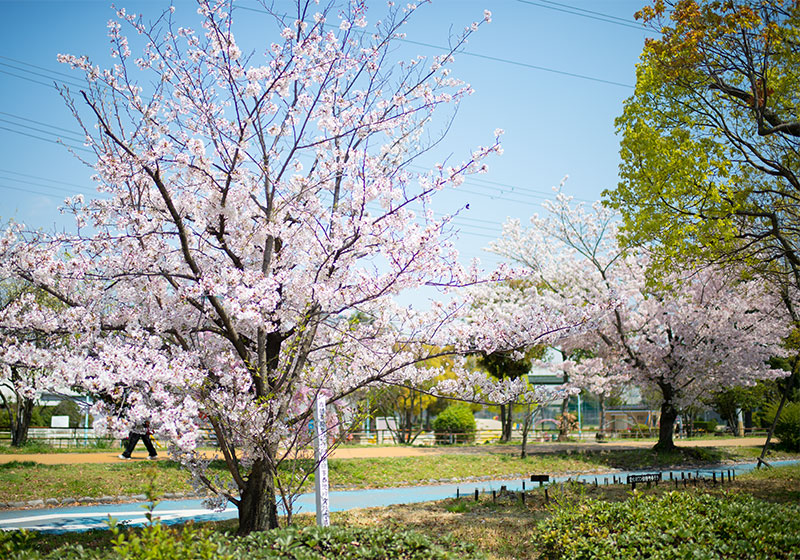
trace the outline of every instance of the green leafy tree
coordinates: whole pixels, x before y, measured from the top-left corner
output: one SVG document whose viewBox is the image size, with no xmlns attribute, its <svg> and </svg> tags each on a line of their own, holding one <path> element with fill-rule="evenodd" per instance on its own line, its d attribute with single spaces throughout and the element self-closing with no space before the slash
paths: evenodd
<svg viewBox="0 0 800 560">
<path fill-rule="evenodd" d="M 477 361 L 478 365 L 484 369 L 493 377 L 499 380 L 508 379 L 517 379 L 530 372 L 531 364 L 531 357 L 526 355 L 520 358 L 518 355 L 508 352 L 494 352 L 489 354 L 485 354 L 479 357 Z M 500 404 L 501 442 L 506 442 L 510 441 L 513 422 L 513 404 Z"/>
<path fill-rule="evenodd" d="M 745 262 L 750 270 L 769 275 L 781 289 L 796 321 L 792 292 L 800 287 L 800 236 L 796 235 L 800 216 L 796 199 L 800 193 L 800 72 L 800 4 L 793 0 L 655 1 L 636 15 L 660 34 L 659 38 L 647 40 L 637 72 L 636 92 L 627 101 L 617 124 L 621 137 L 621 181 L 615 191 L 606 193 L 611 204 L 623 212 L 627 236 L 636 243 L 646 242 L 655 247 L 663 265 L 685 260 Z"/>
</svg>

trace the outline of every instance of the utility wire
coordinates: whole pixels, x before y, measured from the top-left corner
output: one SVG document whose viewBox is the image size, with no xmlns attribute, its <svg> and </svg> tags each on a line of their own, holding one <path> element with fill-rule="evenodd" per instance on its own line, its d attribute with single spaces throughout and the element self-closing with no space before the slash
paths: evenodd
<svg viewBox="0 0 800 560">
<path fill-rule="evenodd" d="M 649 30 L 643 26 L 632 21 L 601 13 L 555 2 L 550 2 L 546 0 L 537 1 L 527 0 L 515 0 L 519 3 L 539 7 L 573 15 L 607 23 L 643 31 Z"/>
<path fill-rule="evenodd" d="M 96 191 L 89 191 L 84 187 L 79 189 L 75 188 L 70 189 L 66 187 L 49 185 L 32 181 L 0 175 L 0 181 L 12 181 L 19 184 L 23 184 L 64 192 L 70 194 L 85 194 L 93 196 L 100 194 Z"/>
<path fill-rule="evenodd" d="M 0 55 L 0 59 L 6 60 L 17 64 L 21 64 L 27 66 L 53 74 L 59 75 L 69 79 L 74 79 L 74 75 L 72 74 L 57 71 L 40 66 L 35 65 L 29 62 L 24 61 L 17 59 L 11 58 L 6 56 Z"/>
<path fill-rule="evenodd" d="M 49 193 L 22 188 L 8 185 L 0 184 L 0 188 L 10 190 L 18 191 L 30 194 L 35 194 L 55 198 L 63 202 L 65 196 L 53 193 Z"/>
<path fill-rule="evenodd" d="M 48 127 L 54 129 L 59 130 L 72 135 L 80 137 L 80 134 L 73 129 L 72 130 L 47 123 L 23 117 L 10 113 L 0 111 L 0 115 L 4 115 L 16 119 L 21 120 Z M 79 141 L 83 141 L 82 137 Z"/>
<path fill-rule="evenodd" d="M 49 182 L 57 183 L 68 186 L 85 189 L 92 189 L 89 187 L 75 183 L 57 180 L 39 176 L 20 172 L 7 169 L 0 168 L 0 173 L 10 174 L 17 175 L 33 179 L 36 179 Z"/>
<path fill-rule="evenodd" d="M 82 84 L 75 82 L 62 79 L 55 79 L 49 74 L 61 74 L 58 72 L 50 70 L 45 70 L 48 74 L 31 70 L 3 62 L 0 62 L 0 65 L 20 71 L 28 73 L 36 76 L 54 80 L 54 82 L 59 82 L 76 87 L 86 87 L 87 84 Z M 28 66 L 32 68 L 41 68 L 30 63 L 24 62 L 17 62 L 24 66 Z M 55 84 L 42 84 L 52 86 Z M 0 57 L 1 58 L 7 58 L 5 57 Z"/>
<path fill-rule="evenodd" d="M 0 126 L 0 130 L 5 130 L 17 134 L 35 139 L 51 143 L 65 146 L 71 149 L 76 150 L 83 151 L 88 153 L 92 153 L 92 151 L 84 147 L 76 146 L 55 140 L 31 134 L 17 130 L 2 126 Z"/>
<path fill-rule="evenodd" d="M 456 53 L 458 54 L 505 64 L 571 77 L 632 89 L 632 85 L 614 81 L 556 69 L 488 55 L 463 50 Z M 431 48 L 443 51 L 449 51 L 450 49 L 443 46 L 430 43 L 402 38 L 398 38 L 397 40 L 404 43 Z M 265 14 L 270 14 L 267 11 L 238 4 L 235 4 L 237 8 L 248 11 Z M 325 24 L 329 27 L 337 27 L 331 24 Z"/>
</svg>

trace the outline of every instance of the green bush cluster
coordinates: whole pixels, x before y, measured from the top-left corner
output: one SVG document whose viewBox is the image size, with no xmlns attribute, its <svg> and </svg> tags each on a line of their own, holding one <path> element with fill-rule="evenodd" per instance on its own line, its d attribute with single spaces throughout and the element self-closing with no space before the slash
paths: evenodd
<svg viewBox="0 0 800 560">
<path fill-rule="evenodd" d="M 707 433 L 715 433 L 718 424 L 716 420 L 712 420 L 704 421 L 696 420 L 692 423 L 695 430 L 703 431 Z"/>
<path fill-rule="evenodd" d="M 461 404 L 449 405 L 432 423 L 432 427 L 436 435 L 436 439 L 437 443 L 464 443 L 473 441 L 476 430 L 476 424 L 472 410 L 467 405 Z"/>
<path fill-rule="evenodd" d="M 41 554 L 30 546 L 30 539 L 22 532 L 0 533 L 0 552 L 5 553 L 2 557 L 11 560 L 246 560 L 321 560 L 334 558 L 342 560 L 480 560 L 485 557 L 474 549 L 474 545 L 447 540 L 437 545 L 425 536 L 414 532 L 376 528 L 310 527 L 302 528 L 292 527 L 266 532 L 254 533 L 245 537 L 236 537 L 189 525 L 179 530 L 155 523 L 138 532 L 119 532 L 113 542 L 113 548 L 105 550 L 89 550 L 79 546 L 67 545 L 48 554 Z"/>
<path fill-rule="evenodd" d="M 775 435 L 780 441 L 780 447 L 790 451 L 800 451 L 800 402 L 787 402 L 784 406 L 775 428 Z M 773 420 L 777 411 L 778 403 L 773 403 L 767 410 L 765 416 L 770 424 Z"/>
<path fill-rule="evenodd" d="M 556 509 L 552 517 L 540 523 L 535 534 L 534 543 L 543 558 L 551 560 L 560 559 L 630 559 L 645 558 L 657 560 L 699 559 L 766 559 L 775 560 L 796 558 L 800 547 L 800 506 L 762 502 L 748 495 L 731 495 L 715 496 L 682 492 L 673 492 L 658 496 L 635 496 L 622 503 L 609 503 L 589 500 Z"/>
</svg>

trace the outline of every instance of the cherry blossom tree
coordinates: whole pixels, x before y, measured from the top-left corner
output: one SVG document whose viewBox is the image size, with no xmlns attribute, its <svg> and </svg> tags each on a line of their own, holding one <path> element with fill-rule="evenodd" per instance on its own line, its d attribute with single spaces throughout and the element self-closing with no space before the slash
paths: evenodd
<svg viewBox="0 0 800 560">
<path fill-rule="evenodd" d="M 570 198 L 559 192 L 555 202 L 545 204 L 548 215 L 531 217 L 531 228 L 523 228 L 518 220 L 506 223 L 502 238 L 491 245 L 493 251 L 528 268 L 537 275 L 538 284 L 552 292 L 554 305 L 570 308 L 585 302 L 616 298 L 619 304 L 591 328 L 563 342 L 563 349 L 583 348 L 596 357 L 579 368 L 571 362 L 563 366 L 571 369 L 572 382 L 600 393 L 612 390 L 627 379 L 644 389 L 653 389 L 662 397 L 658 449 L 673 448 L 673 426 L 680 409 L 695 401 L 699 396 L 722 387 L 752 385 L 757 380 L 787 375 L 784 371 L 771 369 L 768 358 L 783 354 L 781 341 L 789 333 L 781 302 L 771 296 L 762 283 L 754 280 L 746 281 L 728 271 L 710 268 L 681 273 L 677 271 L 661 279 L 649 278 L 647 252 L 640 248 L 623 249 L 617 242 L 618 215 L 597 203 L 590 210 L 582 205 L 573 205 Z"/>
<path fill-rule="evenodd" d="M 66 206 L 76 216 L 77 233 L 48 235 L 13 226 L 0 241 L 0 272 L 26 280 L 64 303 L 60 311 L 32 305 L 5 310 L 0 325 L 17 325 L 62 337 L 47 349 L 46 361 L 58 381 L 101 396 L 94 412 L 109 429 L 124 430 L 127 423 L 149 418 L 159 437 L 170 441 L 172 455 L 191 471 L 195 485 L 210 491 L 217 506 L 231 500 L 238 508 L 240 534 L 278 526 L 277 496 L 287 508 L 309 471 L 278 477 L 280 467 L 307 443 L 314 400 L 321 395 L 342 410 L 360 389 L 376 384 L 420 386 L 442 372 L 415 365 L 441 356 L 519 348 L 552 340 L 585 321 L 591 310 L 585 307 L 551 314 L 541 301 L 472 313 L 471 295 L 447 298 L 424 309 L 395 304 L 394 296 L 426 285 L 445 290 L 509 276 L 503 270 L 484 278 L 474 266 L 462 267 L 451 243 L 452 216 L 434 218 L 432 199 L 439 191 L 459 185 L 466 175 L 484 170 L 486 157 L 501 150 L 497 137 L 459 162 L 439 162 L 428 173 L 412 173 L 409 165 L 442 139 L 425 126 L 471 91 L 449 75 L 452 59 L 471 33 L 490 19 L 489 13 L 451 40 L 452 49 L 429 60 L 421 57 L 395 63 L 395 42 L 417 7 L 391 8 L 382 20 L 368 25 L 362 1 L 340 7 L 299 0 L 292 15 L 271 12 L 280 37 L 247 53 L 233 38 L 233 3 L 199 0 L 200 31 L 179 25 L 173 8 L 151 25 L 121 9 L 108 28 L 116 64 L 102 69 L 83 56 L 61 55 L 61 61 L 84 73 L 89 87 L 61 93 L 84 131 L 101 199 L 87 201 L 75 196 Z M 537 395 L 513 380 L 494 383 L 480 372 L 469 372 L 453 359 L 454 378 L 437 383 L 436 393 L 489 402 L 534 401 Z M 229 483 L 208 476 L 208 458 L 197 451 L 200 429 L 210 425 L 232 478 Z M 334 417 L 330 429 L 346 425 Z"/>
</svg>

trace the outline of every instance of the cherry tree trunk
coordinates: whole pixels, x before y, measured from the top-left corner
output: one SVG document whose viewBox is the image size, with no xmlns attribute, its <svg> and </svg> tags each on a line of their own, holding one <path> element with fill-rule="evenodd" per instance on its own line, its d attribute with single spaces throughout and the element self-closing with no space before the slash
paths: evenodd
<svg viewBox="0 0 800 560">
<path fill-rule="evenodd" d="M 671 399 L 665 399 L 661 407 L 661 411 L 659 429 L 659 437 L 658 441 L 654 447 L 655 450 L 664 451 L 674 450 L 676 447 L 673 440 L 674 424 L 678 415 L 678 411 L 673 404 Z"/>
<path fill-rule="evenodd" d="M 239 520 L 238 535 L 246 535 L 252 532 L 278 528 L 278 518 L 276 502 L 275 482 L 274 480 L 276 473 L 269 462 L 262 459 L 256 461 L 253 465 L 245 488 L 242 492 L 238 508 Z"/>
<path fill-rule="evenodd" d="M 16 414 L 10 414 L 11 426 L 11 447 L 21 447 L 25 445 L 27 441 L 34 403 L 32 399 L 19 397 L 15 405 L 16 410 Z"/>
<path fill-rule="evenodd" d="M 559 423 L 559 431 L 557 439 L 560 442 L 567 441 L 569 436 L 569 423 L 566 421 L 565 416 L 568 410 L 569 396 L 562 401 L 561 408 L 561 420 Z"/>
<path fill-rule="evenodd" d="M 605 422 L 606 410 L 605 397 L 601 396 L 599 398 L 600 411 L 599 420 L 598 434 L 600 439 L 604 438 L 605 432 Z"/>
<path fill-rule="evenodd" d="M 501 435 L 500 442 L 507 442 L 511 440 L 512 414 L 511 405 L 505 405 L 501 404 L 500 407 Z"/>
</svg>

